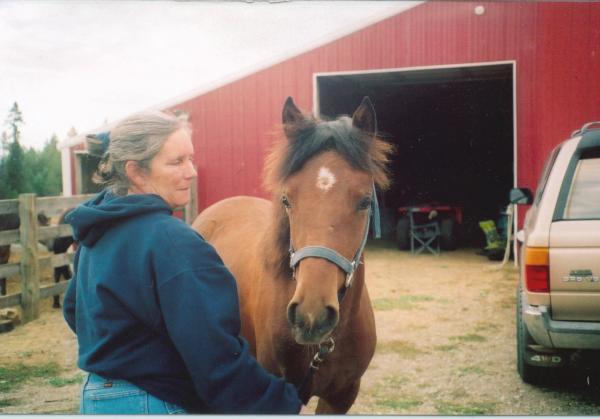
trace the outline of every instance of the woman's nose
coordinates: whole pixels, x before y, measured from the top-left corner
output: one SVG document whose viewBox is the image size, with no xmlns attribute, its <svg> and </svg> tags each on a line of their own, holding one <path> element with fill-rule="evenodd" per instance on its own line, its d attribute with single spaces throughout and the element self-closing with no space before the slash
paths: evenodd
<svg viewBox="0 0 600 419">
<path fill-rule="evenodd" d="M 185 174 L 186 178 L 192 178 L 196 177 L 197 173 L 197 171 L 193 162 L 193 161 L 189 160 L 186 166 L 186 170 Z"/>
</svg>

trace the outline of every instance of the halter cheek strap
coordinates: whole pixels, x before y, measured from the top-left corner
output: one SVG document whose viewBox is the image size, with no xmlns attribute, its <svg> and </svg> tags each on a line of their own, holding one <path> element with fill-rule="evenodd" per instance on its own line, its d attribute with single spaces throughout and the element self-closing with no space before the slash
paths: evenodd
<svg viewBox="0 0 600 419">
<path fill-rule="evenodd" d="M 306 246 L 295 252 L 290 237 L 290 266 L 295 274 L 295 268 L 301 260 L 310 257 L 320 258 L 325 259 L 335 264 L 346 273 L 345 288 L 349 288 L 352 284 L 353 277 L 356 269 L 360 263 L 360 259 L 368 238 L 371 215 L 373 218 L 373 227 L 374 235 L 377 239 L 381 236 L 379 209 L 375 187 L 373 183 L 372 201 L 367 218 L 364 235 L 352 261 L 349 260 L 336 251 L 324 246 Z"/>
<path fill-rule="evenodd" d="M 351 262 L 334 250 L 326 247 L 318 246 L 306 246 L 298 251 L 291 253 L 290 263 L 290 267 L 294 268 L 303 258 L 312 257 L 323 258 L 333 263 L 342 269 L 347 274 L 346 287 L 350 286 L 351 279 L 357 264 L 356 258 Z"/>
</svg>

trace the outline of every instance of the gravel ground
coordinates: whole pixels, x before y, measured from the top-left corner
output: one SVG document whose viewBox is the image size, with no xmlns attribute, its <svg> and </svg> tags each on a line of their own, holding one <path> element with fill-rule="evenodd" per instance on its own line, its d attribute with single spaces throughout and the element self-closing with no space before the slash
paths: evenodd
<svg viewBox="0 0 600 419">
<path fill-rule="evenodd" d="M 595 415 L 600 413 L 600 386 L 588 386 L 584 376 L 569 377 L 558 384 L 536 387 L 522 383 L 515 369 L 515 291 L 517 272 L 512 265 L 501 268 L 469 249 L 443 253 L 438 257 L 397 251 L 392 243 L 382 241 L 369 245 L 366 251 L 367 282 L 376 312 L 378 343 L 376 355 L 364 377 L 360 394 L 350 414 L 440 415 Z M 39 319 L 0 336 L 2 351 L 0 364 L 0 413 L 72 413 L 77 412 L 79 385 L 83 373 L 76 368 L 77 343 L 58 311 L 51 309 L 51 300 L 46 300 Z M 26 372 L 21 378 L 8 374 L 20 369 Z M 314 400 L 309 405 L 309 411 L 316 405 Z"/>
</svg>

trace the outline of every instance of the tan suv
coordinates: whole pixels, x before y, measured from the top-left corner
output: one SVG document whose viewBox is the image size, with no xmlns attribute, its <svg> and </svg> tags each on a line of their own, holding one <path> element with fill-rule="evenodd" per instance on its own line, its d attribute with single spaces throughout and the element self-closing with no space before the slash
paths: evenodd
<svg viewBox="0 0 600 419">
<path fill-rule="evenodd" d="M 511 204 L 532 204 L 526 215 L 523 229 L 516 234 L 521 245 L 520 256 L 520 278 L 517 293 L 517 365 L 520 376 L 526 383 L 541 384 L 551 377 L 558 367 L 567 366 L 575 359 L 600 348 L 600 122 L 593 122 L 585 125 L 552 151 L 547 161 L 534 199 L 528 189 L 520 188 L 511 190 L 510 197 Z"/>
</svg>

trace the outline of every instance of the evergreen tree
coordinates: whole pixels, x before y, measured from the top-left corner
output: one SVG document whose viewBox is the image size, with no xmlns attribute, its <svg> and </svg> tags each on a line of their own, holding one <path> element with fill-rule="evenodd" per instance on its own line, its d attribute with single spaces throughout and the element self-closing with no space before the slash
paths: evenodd
<svg viewBox="0 0 600 419">
<path fill-rule="evenodd" d="M 5 160 L 7 160 L 4 157 L 0 158 L 0 199 L 8 199 L 10 194 L 7 183 L 6 182 L 7 177 L 6 174 L 6 167 Z"/>
<path fill-rule="evenodd" d="M 0 155 L 0 199 L 10 199 L 18 197 L 18 194 L 32 192 L 39 196 L 47 196 L 60 195 L 62 190 L 61 163 L 61 156 L 57 147 L 58 139 L 55 134 L 45 144 L 43 150 L 39 152 L 32 148 L 25 150 L 20 146 L 21 127 L 23 123 L 23 117 L 16 101 L 9 113 L 5 123 L 8 127 L 8 132 L 3 132 L 4 155 Z"/>
<path fill-rule="evenodd" d="M 6 131 L 1 132 L 0 147 L 0 159 L 4 158 L 8 151 L 9 143 L 9 139 L 8 135 Z"/>
<path fill-rule="evenodd" d="M 6 196 L 3 198 L 15 198 L 19 193 L 25 189 L 24 171 L 24 154 L 19 142 L 21 125 L 24 124 L 22 114 L 16 101 L 10 110 L 7 118 L 4 124 L 8 125 L 10 131 L 8 135 L 10 142 L 8 146 L 8 155 L 3 159 L 2 182 L 4 185 L 3 192 Z"/>
<path fill-rule="evenodd" d="M 9 112 L 6 122 L 12 132 L 10 134 L 12 141 L 16 141 L 20 139 L 20 128 L 24 123 L 21 110 L 20 110 L 17 102 L 15 102 Z"/>
<path fill-rule="evenodd" d="M 26 191 L 26 184 L 24 176 L 24 170 L 25 166 L 24 161 L 24 153 L 18 140 L 14 140 L 9 147 L 9 153 L 6 159 L 5 166 L 6 185 L 8 190 L 9 198 L 16 198 L 18 194 Z"/>
<path fill-rule="evenodd" d="M 31 167 L 30 173 L 33 173 L 32 184 L 34 192 L 39 196 L 51 196 L 60 195 L 62 191 L 61 160 L 61 156 L 57 147 L 58 139 L 54 134 L 49 141 L 47 141 L 42 151 L 35 154 L 35 166 Z"/>
</svg>

